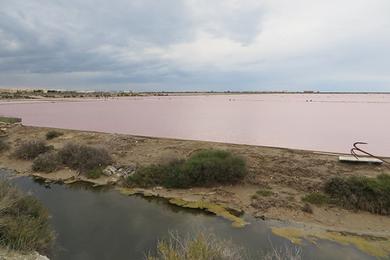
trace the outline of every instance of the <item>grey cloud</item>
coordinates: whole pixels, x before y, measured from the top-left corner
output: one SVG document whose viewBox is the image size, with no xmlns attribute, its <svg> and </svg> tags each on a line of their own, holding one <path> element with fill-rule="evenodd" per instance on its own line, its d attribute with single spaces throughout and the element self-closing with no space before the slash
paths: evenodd
<svg viewBox="0 0 390 260">
<path fill-rule="evenodd" d="M 384 25 L 379 34 L 372 39 L 357 31 L 355 38 L 350 38 L 312 50 L 303 50 L 293 55 L 283 55 L 278 53 L 295 53 L 297 46 L 287 44 L 281 50 L 273 50 L 278 59 L 270 55 L 262 56 L 262 43 L 270 39 L 261 39 L 264 31 L 272 32 L 280 17 L 274 18 L 273 23 L 267 23 L 275 12 L 275 7 L 271 12 L 269 6 L 272 0 L 235 2 L 234 9 L 227 4 L 235 1 L 145 0 L 124 0 L 110 1 L 100 0 L 68 1 L 32 0 L 21 1 L 5 0 L 0 2 L 0 87 L 43 87 L 109 89 L 133 88 L 137 90 L 218 90 L 306 89 L 347 90 L 361 89 L 368 85 L 374 90 L 390 90 L 390 79 L 387 71 L 390 65 L 390 36 L 389 32 L 390 20 L 387 16 L 377 17 Z M 202 40 L 200 33 L 209 33 L 213 38 L 234 43 L 215 47 L 226 52 L 198 63 L 190 49 L 181 55 L 181 45 L 191 44 Z M 314 32 L 323 37 L 317 44 L 327 43 L 328 37 L 339 37 L 332 34 L 322 36 L 320 32 Z M 245 46 L 254 53 L 246 54 L 247 49 L 235 51 L 235 44 Z M 198 47 L 200 52 L 211 47 L 207 41 Z M 275 45 L 285 39 L 283 34 L 274 37 Z M 167 56 L 168 50 L 175 54 L 180 52 L 179 58 Z M 287 38 L 291 24 L 285 23 Z M 385 5 L 385 1 L 375 0 L 379 4 Z M 298 26 L 298 37 L 306 37 L 299 32 Z M 273 48 L 268 43 L 267 48 Z"/>
</svg>

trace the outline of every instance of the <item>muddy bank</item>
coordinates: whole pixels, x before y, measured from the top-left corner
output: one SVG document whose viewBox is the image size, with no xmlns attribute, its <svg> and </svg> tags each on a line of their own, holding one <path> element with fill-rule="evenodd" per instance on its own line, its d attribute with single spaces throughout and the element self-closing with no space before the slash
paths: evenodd
<svg viewBox="0 0 390 260">
<path fill-rule="evenodd" d="M 50 259 L 46 257 L 41 255 L 36 252 L 30 253 L 22 253 L 14 251 L 3 249 L 0 248 L 0 259 L 5 260 L 48 260 Z"/>
<path fill-rule="evenodd" d="M 124 192 L 121 182 L 114 176 L 106 176 L 96 179 L 89 179 L 68 168 L 64 168 L 51 174 L 31 172 L 31 161 L 15 160 L 11 155 L 14 148 L 25 140 L 44 139 L 49 128 L 28 127 L 16 124 L 16 125 L 2 125 L 2 131 L 11 145 L 11 149 L 0 154 L 0 165 L 4 167 L 17 170 L 19 174 L 36 176 L 49 181 L 60 181 L 66 183 L 71 183 L 81 181 L 89 182 L 95 185 L 106 185 L 110 183 L 128 195 L 134 193 L 167 198 L 174 204 L 191 208 L 200 208 L 231 220 L 237 227 L 247 224 L 235 213 L 242 212 L 264 219 L 279 220 L 286 223 L 320 227 L 321 232 L 317 232 L 319 239 L 337 240 L 333 237 L 323 235 L 323 230 L 330 230 L 342 234 L 350 234 L 362 236 L 365 240 L 376 237 L 388 242 L 390 235 L 390 218 L 359 211 L 355 212 L 332 206 L 312 206 L 314 213 L 308 213 L 302 210 L 304 204 L 300 199 L 307 193 L 320 190 L 322 184 L 331 177 L 338 176 L 376 176 L 382 173 L 390 173 L 389 169 L 384 166 L 376 165 L 351 165 L 339 163 L 336 155 L 294 150 L 242 145 L 235 145 L 219 143 L 140 137 L 135 136 L 66 130 L 59 130 L 65 134 L 47 142 L 57 149 L 69 141 L 92 145 L 103 145 L 111 152 L 116 165 L 131 165 L 135 167 L 157 163 L 173 158 L 184 158 L 199 150 L 210 148 L 229 150 L 244 157 L 248 163 L 249 173 L 243 182 L 237 185 L 208 188 L 176 189 L 167 189 L 160 187 L 152 189 L 142 189 Z M 272 196 L 254 196 L 258 190 L 266 188 L 272 191 Z M 276 234 L 297 240 L 296 232 L 283 232 L 279 230 Z M 362 250 L 352 239 L 344 239 L 346 243 L 353 244 Z M 312 231 L 309 235 L 299 234 L 302 238 L 315 237 Z M 390 253 L 390 248 L 386 245 L 382 247 Z M 373 249 L 368 249 L 371 254 Z M 232 208 L 235 214 L 231 212 Z"/>
</svg>

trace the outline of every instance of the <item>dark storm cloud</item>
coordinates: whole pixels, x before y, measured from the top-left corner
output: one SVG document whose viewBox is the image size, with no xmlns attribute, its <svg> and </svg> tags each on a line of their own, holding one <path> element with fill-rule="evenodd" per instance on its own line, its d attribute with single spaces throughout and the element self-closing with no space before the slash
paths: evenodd
<svg viewBox="0 0 390 260">
<path fill-rule="evenodd" d="M 213 1 L 199 0 L 126 0 L 106 1 L 101 0 L 67 1 L 31 0 L 22 1 L 5 0 L 0 2 L 0 87 L 38 87 L 110 89 L 132 88 L 136 90 L 207 90 L 308 89 L 344 90 L 362 90 L 363 86 L 370 85 L 371 90 L 390 90 L 390 77 L 387 71 L 389 65 L 390 19 L 386 11 L 390 6 L 386 0 L 336 1 L 321 1 L 317 3 L 307 0 L 290 1 L 284 0 L 243 0 L 217 0 Z"/>
</svg>

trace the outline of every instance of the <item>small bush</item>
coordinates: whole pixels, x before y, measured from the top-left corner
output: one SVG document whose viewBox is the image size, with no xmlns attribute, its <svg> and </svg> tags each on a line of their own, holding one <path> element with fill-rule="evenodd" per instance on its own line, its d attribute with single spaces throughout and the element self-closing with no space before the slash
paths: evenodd
<svg viewBox="0 0 390 260">
<path fill-rule="evenodd" d="M 93 169 L 86 172 L 86 174 L 87 178 L 94 179 L 96 179 L 102 176 L 103 172 L 102 168 L 95 168 L 97 169 Z"/>
<path fill-rule="evenodd" d="M 32 141 L 28 141 L 23 143 L 18 147 L 17 148 L 14 154 L 18 159 L 30 160 L 34 159 L 39 155 L 44 153 L 47 152 L 52 149 L 52 147 L 47 145 L 44 141 L 34 140 Z"/>
<path fill-rule="evenodd" d="M 357 177 L 341 178 L 337 177 L 330 180 L 325 184 L 325 191 L 335 202 L 344 207 L 350 209 L 356 209 L 365 210 L 373 213 L 385 215 L 390 215 L 390 175 L 382 174 L 375 178 L 361 177 Z"/>
<path fill-rule="evenodd" d="M 33 171 L 44 172 L 49 173 L 54 171 L 57 170 L 60 164 L 58 157 L 58 156 L 55 152 L 51 151 L 47 152 L 39 155 L 38 157 L 34 159 L 32 166 Z"/>
<path fill-rule="evenodd" d="M 46 252 L 54 238 L 54 234 L 49 222 L 49 216 L 48 212 L 36 198 L 24 194 L 4 181 L 0 181 L 0 246 L 14 250 Z"/>
<path fill-rule="evenodd" d="M 110 155 L 106 149 L 98 147 L 94 147 L 71 143 L 67 143 L 63 148 L 59 150 L 58 154 L 61 162 L 72 169 L 77 170 L 83 173 L 92 170 L 99 168 L 103 168 L 108 165 L 112 163 L 112 159 Z"/>
<path fill-rule="evenodd" d="M 301 208 L 303 212 L 305 212 L 311 214 L 313 213 L 313 210 L 310 204 L 309 203 L 305 203 L 303 207 Z"/>
<path fill-rule="evenodd" d="M 263 188 L 258 190 L 257 189 L 256 194 L 255 194 L 250 197 L 255 200 L 256 200 L 262 197 L 268 197 L 274 194 L 270 189 L 266 188 Z"/>
<path fill-rule="evenodd" d="M 9 149 L 9 144 L 4 140 L 6 139 L 0 138 L 0 152 L 1 152 L 5 151 Z"/>
<path fill-rule="evenodd" d="M 138 185 L 147 187 L 161 185 L 167 187 L 171 187 L 182 188 L 194 186 L 205 186 L 225 184 L 233 184 L 243 179 L 247 173 L 245 161 L 241 158 L 226 151 L 216 150 L 205 150 L 193 154 L 188 160 L 175 160 L 165 164 L 147 166 L 139 168 L 136 173 L 128 178 L 128 183 L 131 185 Z"/>
<path fill-rule="evenodd" d="M 63 135 L 63 133 L 55 130 L 51 130 L 46 133 L 46 138 L 47 140 L 51 140 L 58 137 Z"/>
<path fill-rule="evenodd" d="M 243 179 L 247 173 L 246 164 L 243 159 L 227 151 L 217 150 L 204 150 L 193 154 L 184 165 L 184 172 L 188 175 L 192 185 L 197 186 L 220 184 L 228 184 L 235 183 Z"/>
<path fill-rule="evenodd" d="M 8 117 L 0 116 L 0 122 L 11 124 L 18 123 L 22 121 L 21 118 Z"/>
<path fill-rule="evenodd" d="M 173 187 L 187 187 L 190 181 L 185 173 L 183 173 L 183 166 L 185 162 L 184 160 L 175 160 L 163 165 L 152 165 L 144 167 L 137 169 L 136 173 L 128 177 L 128 183 L 132 185 L 134 184 L 139 186 L 148 187 L 158 186 Z"/>
<path fill-rule="evenodd" d="M 303 196 L 302 201 L 313 204 L 318 205 L 322 205 L 326 204 L 330 202 L 329 197 L 322 193 L 316 192 Z"/>
<path fill-rule="evenodd" d="M 269 189 L 260 189 L 256 191 L 256 195 L 263 196 L 263 197 L 267 197 L 273 195 L 273 192 Z"/>
<path fill-rule="evenodd" d="M 302 260 L 302 249 L 299 247 L 291 247 L 287 246 L 280 248 L 275 248 L 271 245 L 272 249 L 266 252 L 257 252 L 257 257 L 251 257 L 245 249 L 234 244 L 231 241 L 218 239 L 215 235 L 200 232 L 191 236 L 189 234 L 185 237 L 175 233 L 170 233 L 169 238 L 158 242 L 155 255 L 146 254 L 146 260 L 241 260 L 248 259 L 279 260 L 283 259 L 296 260 Z"/>
</svg>

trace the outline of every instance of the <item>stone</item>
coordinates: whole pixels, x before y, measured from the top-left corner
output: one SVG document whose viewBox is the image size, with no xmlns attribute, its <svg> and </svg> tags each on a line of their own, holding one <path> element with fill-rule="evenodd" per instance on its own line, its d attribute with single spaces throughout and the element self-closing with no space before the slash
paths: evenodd
<svg viewBox="0 0 390 260">
<path fill-rule="evenodd" d="M 113 166 L 108 166 L 103 170 L 103 174 L 107 176 L 111 176 L 115 174 L 117 171 L 117 169 Z"/>
<path fill-rule="evenodd" d="M 264 215 L 262 214 L 258 213 L 253 217 L 264 220 L 266 219 Z"/>
<path fill-rule="evenodd" d="M 126 166 L 121 166 L 117 168 L 117 170 L 115 174 L 118 177 L 126 177 L 131 176 L 135 173 L 136 167 L 135 165 L 124 165 Z"/>
</svg>

